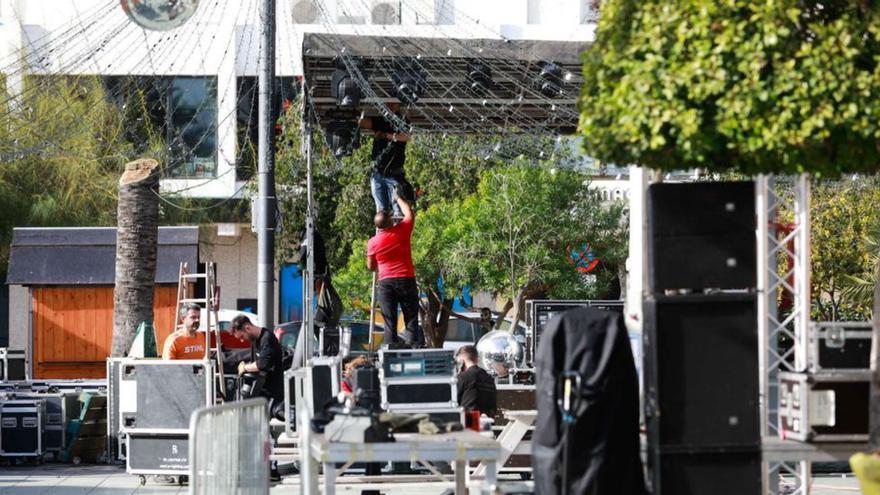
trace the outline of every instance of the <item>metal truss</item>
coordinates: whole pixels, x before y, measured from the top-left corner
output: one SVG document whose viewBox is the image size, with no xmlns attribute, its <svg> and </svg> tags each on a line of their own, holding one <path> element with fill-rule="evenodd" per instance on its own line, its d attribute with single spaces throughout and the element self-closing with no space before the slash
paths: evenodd
<svg viewBox="0 0 880 495">
<path fill-rule="evenodd" d="M 758 312 L 761 438 L 778 437 L 778 372 L 783 371 L 806 371 L 808 367 L 808 331 L 810 319 L 810 179 L 806 173 L 787 180 L 762 175 L 756 178 L 757 247 L 758 251 Z M 787 463 L 763 463 L 764 494 L 810 495 L 810 463 L 802 460 Z"/>
</svg>

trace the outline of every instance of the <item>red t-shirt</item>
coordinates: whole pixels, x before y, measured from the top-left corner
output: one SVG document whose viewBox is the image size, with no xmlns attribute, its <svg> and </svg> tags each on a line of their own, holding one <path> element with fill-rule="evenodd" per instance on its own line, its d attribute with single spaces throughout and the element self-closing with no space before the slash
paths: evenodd
<svg viewBox="0 0 880 495">
<path fill-rule="evenodd" d="M 402 221 L 396 225 L 382 230 L 368 242 L 367 255 L 376 259 L 379 271 L 379 279 L 408 277 L 413 278 L 415 274 L 411 251 L 411 240 L 414 223 L 413 219 Z"/>
</svg>

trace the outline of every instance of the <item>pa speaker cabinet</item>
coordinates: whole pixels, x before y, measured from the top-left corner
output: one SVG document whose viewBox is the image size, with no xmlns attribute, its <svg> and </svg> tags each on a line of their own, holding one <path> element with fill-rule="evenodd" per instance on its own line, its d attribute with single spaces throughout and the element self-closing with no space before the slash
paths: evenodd
<svg viewBox="0 0 880 495">
<path fill-rule="evenodd" d="M 757 259 L 754 183 L 749 181 L 737 182 L 654 183 L 648 188 L 648 262 L 651 291 L 657 293 L 672 289 L 744 289 L 756 287 Z"/>
<path fill-rule="evenodd" d="M 725 294 L 657 297 L 647 299 L 645 303 L 644 360 L 645 414 L 648 427 L 648 443 L 653 448 L 672 446 L 699 447 L 758 447 L 760 443 L 758 402 L 759 390 L 756 300 L 754 294 Z"/>
<path fill-rule="evenodd" d="M 656 466 L 659 462 L 660 469 L 651 469 L 650 479 L 654 495 L 760 495 L 762 491 L 761 450 L 726 452 L 722 451 L 710 452 L 674 452 L 654 453 L 649 458 L 649 463 Z"/>
</svg>

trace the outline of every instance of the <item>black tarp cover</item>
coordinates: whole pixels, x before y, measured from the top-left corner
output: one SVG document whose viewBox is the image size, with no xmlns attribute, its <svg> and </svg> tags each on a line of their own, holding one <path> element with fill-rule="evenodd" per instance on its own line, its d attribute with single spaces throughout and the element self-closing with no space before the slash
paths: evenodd
<svg viewBox="0 0 880 495">
<path fill-rule="evenodd" d="M 640 456 L 638 382 L 631 349 L 622 314 L 586 307 L 563 312 L 548 322 L 536 354 L 536 388 L 538 416 L 533 437 L 533 467 L 536 493 L 540 495 L 642 495 L 646 493 Z M 577 420 L 572 429 L 569 470 L 569 490 L 563 490 L 562 482 L 564 433 L 561 415 L 557 407 L 558 378 L 563 371 L 579 371 L 583 378 L 583 398 L 575 415 Z"/>
</svg>

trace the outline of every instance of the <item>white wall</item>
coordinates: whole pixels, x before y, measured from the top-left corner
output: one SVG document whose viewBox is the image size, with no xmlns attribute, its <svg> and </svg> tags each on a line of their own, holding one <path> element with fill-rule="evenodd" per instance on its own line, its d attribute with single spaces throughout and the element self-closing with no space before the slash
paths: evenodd
<svg viewBox="0 0 880 495">
<path fill-rule="evenodd" d="M 256 275 L 257 245 L 256 235 L 251 231 L 250 225 L 241 224 L 238 230 L 238 235 L 232 236 L 217 236 L 217 225 L 211 225 L 200 227 L 199 255 L 201 262 L 207 262 L 212 261 L 216 263 L 217 271 L 216 283 L 221 289 L 220 309 L 236 309 L 237 299 L 255 299 L 257 295 L 257 279 Z"/>
</svg>

